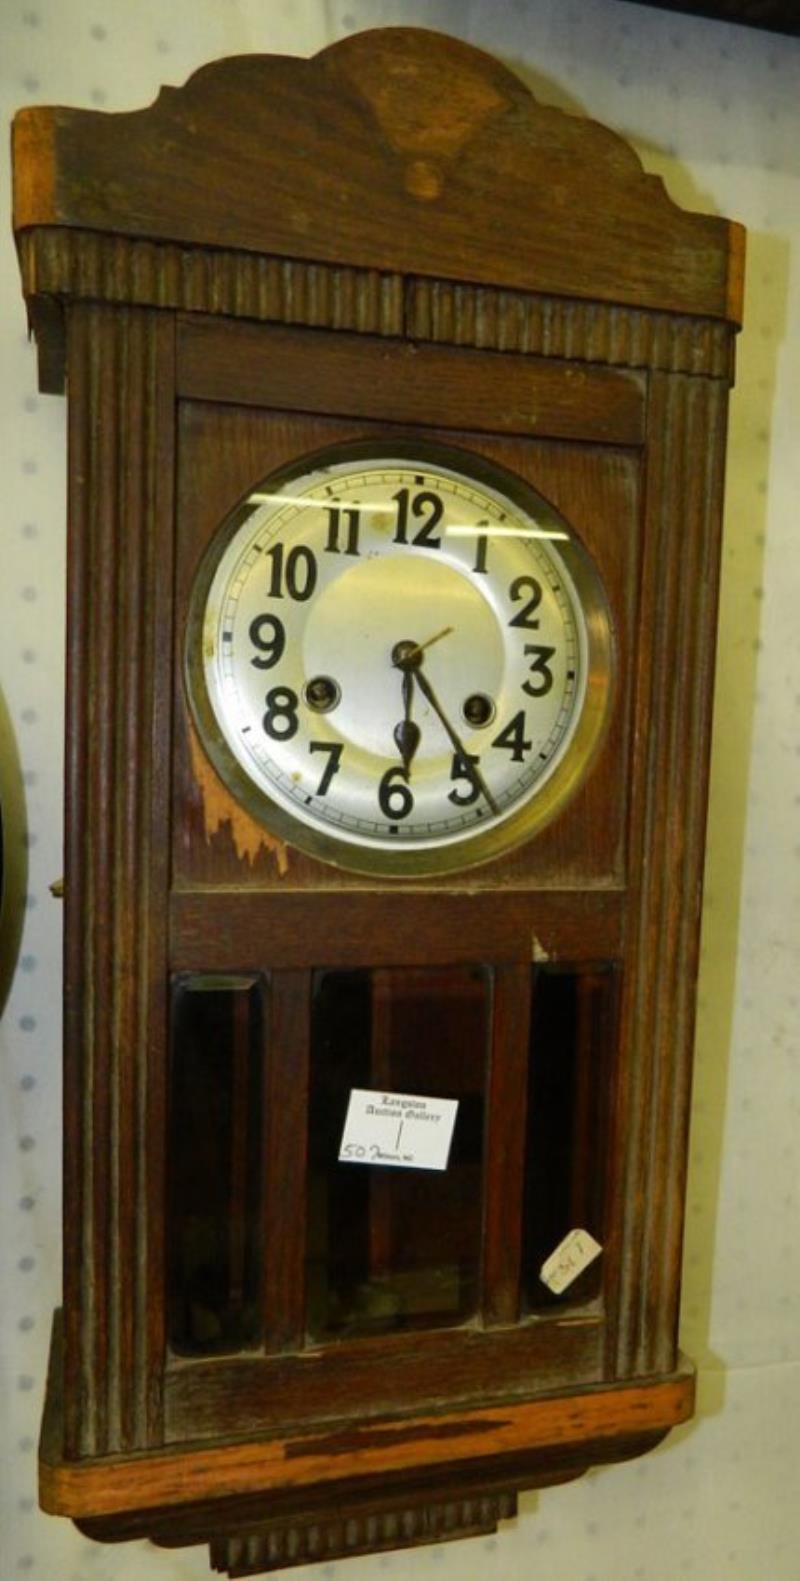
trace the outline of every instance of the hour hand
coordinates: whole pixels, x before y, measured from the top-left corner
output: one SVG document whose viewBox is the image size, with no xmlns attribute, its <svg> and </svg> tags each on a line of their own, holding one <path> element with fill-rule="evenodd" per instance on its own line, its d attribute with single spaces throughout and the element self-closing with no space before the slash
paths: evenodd
<svg viewBox="0 0 800 1581">
<path fill-rule="evenodd" d="M 410 777 L 410 765 L 420 742 L 420 728 L 411 718 L 411 711 L 413 692 L 413 679 L 410 671 L 404 671 L 402 679 L 402 693 L 404 709 L 404 719 L 394 727 L 393 737 L 401 756 L 404 774 L 407 781 Z"/>
</svg>

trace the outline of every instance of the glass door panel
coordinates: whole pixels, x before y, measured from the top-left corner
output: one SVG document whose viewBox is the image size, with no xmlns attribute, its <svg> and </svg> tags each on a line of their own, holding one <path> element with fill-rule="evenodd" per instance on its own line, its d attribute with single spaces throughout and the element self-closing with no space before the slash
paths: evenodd
<svg viewBox="0 0 800 1581">
<path fill-rule="evenodd" d="M 523 1310 L 534 1312 L 570 1301 L 584 1301 L 597 1295 L 601 1286 L 602 1258 L 591 1263 L 562 1294 L 554 1295 L 540 1279 L 540 1269 L 572 1229 L 585 1229 L 602 1246 L 605 1236 L 605 1182 L 608 1174 L 609 1110 L 615 1030 L 616 973 L 610 964 L 578 968 L 544 966 L 534 971 L 531 1029 L 523 1246 Z"/>
<path fill-rule="evenodd" d="M 259 1339 L 259 1230 L 262 1156 L 262 1059 L 263 1019 L 261 984 L 251 979 L 196 975 L 176 980 L 172 992 L 172 1046 L 168 1113 L 167 1248 L 168 1339 L 174 1352 L 195 1355 L 234 1351 Z"/>
<path fill-rule="evenodd" d="M 307 1327 L 312 1340 L 465 1322 L 477 1310 L 481 1248 L 485 1092 L 491 1019 L 491 972 L 481 967 L 317 972 L 314 985 L 309 1114 L 309 1228 L 307 1248 Z M 352 1090 L 375 1094 L 449 1099 L 457 1104 L 454 1130 L 445 1169 L 343 1160 L 339 1153 Z"/>
</svg>

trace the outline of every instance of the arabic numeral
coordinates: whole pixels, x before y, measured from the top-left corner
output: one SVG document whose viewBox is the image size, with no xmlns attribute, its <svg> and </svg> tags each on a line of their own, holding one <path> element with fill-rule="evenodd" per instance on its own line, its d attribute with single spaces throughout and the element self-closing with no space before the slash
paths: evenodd
<svg viewBox="0 0 800 1581">
<path fill-rule="evenodd" d="M 433 536 L 434 529 L 438 526 L 444 513 L 444 504 L 437 494 L 427 491 L 416 493 L 412 500 L 409 488 L 402 488 L 392 497 L 397 505 L 397 518 L 394 539 L 395 543 L 406 544 L 408 540 L 409 513 L 418 518 L 427 517 L 411 539 L 411 543 L 417 546 L 429 548 L 440 548 L 442 539 Z"/>
<path fill-rule="evenodd" d="M 542 597 L 542 589 L 540 584 L 535 578 L 526 575 L 515 578 L 509 589 L 509 596 L 512 602 L 519 602 L 528 591 L 531 596 L 520 611 L 508 621 L 509 626 L 529 630 L 536 630 L 539 626 L 539 618 L 532 618 L 535 610 L 539 607 Z"/>
<path fill-rule="evenodd" d="M 296 545 L 286 554 L 284 545 L 279 543 L 267 551 L 266 558 L 271 562 L 268 598 L 282 598 L 285 590 L 291 600 L 305 602 L 313 595 L 317 580 L 317 568 L 315 556 L 307 545 Z"/>
<path fill-rule="evenodd" d="M 448 793 L 448 798 L 455 806 L 468 806 L 474 804 L 481 793 L 479 785 L 475 781 L 470 771 L 470 766 L 477 767 L 480 760 L 477 755 L 458 752 L 453 755 L 450 779 L 456 782 L 462 780 L 467 782 L 467 787 L 462 791 L 455 789 Z"/>
<path fill-rule="evenodd" d="M 488 535 L 486 531 L 479 530 L 476 537 L 476 547 L 475 560 L 472 569 L 475 574 L 487 574 Z"/>
<path fill-rule="evenodd" d="M 309 753 L 324 752 L 329 754 L 329 758 L 316 791 L 316 795 L 324 797 L 327 793 L 334 775 L 339 771 L 343 748 L 343 743 L 335 743 L 311 741 L 309 747 Z"/>
<path fill-rule="evenodd" d="M 548 662 L 554 655 L 556 650 L 552 647 L 524 644 L 524 654 L 534 656 L 529 666 L 530 674 L 538 678 L 538 682 L 535 686 L 530 679 L 522 683 L 522 690 L 534 698 L 543 697 L 549 693 L 554 683 L 554 678 Z"/>
<path fill-rule="evenodd" d="M 252 665 L 258 668 L 267 669 L 275 666 L 283 655 L 286 640 L 284 626 L 278 618 L 270 614 L 260 614 L 253 619 L 249 627 L 249 637 L 254 647 L 260 651 L 251 658 Z"/>
<path fill-rule="evenodd" d="M 272 688 L 265 697 L 266 709 L 262 721 L 264 732 L 274 740 L 283 741 L 289 740 L 296 734 L 298 727 L 297 711 L 299 704 L 299 697 L 291 688 L 281 686 Z"/>
<path fill-rule="evenodd" d="M 379 807 L 384 816 L 391 822 L 398 822 L 406 817 L 412 812 L 414 805 L 413 795 L 406 781 L 404 769 L 399 765 L 395 765 L 384 774 L 380 782 L 378 793 Z"/>
<path fill-rule="evenodd" d="M 358 545 L 360 526 L 360 510 L 353 508 L 347 508 L 343 510 L 338 507 L 327 507 L 328 534 L 325 546 L 326 552 L 340 553 L 340 529 L 344 525 L 346 536 L 344 553 L 350 556 L 358 556 L 360 552 Z"/>
<path fill-rule="evenodd" d="M 525 738 L 525 712 L 521 709 L 504 728 L 493 741 L 491 745 L 510 751 L 513 762 L 523 762 L 525 753 L 530 751 L 532 747 L 532 741 Z"/>
</svg>

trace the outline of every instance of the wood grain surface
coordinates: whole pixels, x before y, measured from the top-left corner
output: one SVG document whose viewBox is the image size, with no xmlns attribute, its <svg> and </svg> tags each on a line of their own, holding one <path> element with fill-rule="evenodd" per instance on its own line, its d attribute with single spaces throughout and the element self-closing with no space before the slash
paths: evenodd
<svg viewBox="0 0 800 1581">
<path fill-rule="evenodd" d="M 646 174 L 630 147 L 607 128 L 537 103 L 517 77 L 489 56 L 458 40 L 415 28 L 388 28 L 350 36 L 310 60 L 249 55 L 204 66 L 182 88 L 166 87 L 148 110 L 118 113 L 38 107 L 21 110 L 15 119 L 15 229 L 58 226 L 378 269 L 741 320 L 741 233 L 722 218 L 684 212 L 671 202 L 660 179 Z"/>
</svg>

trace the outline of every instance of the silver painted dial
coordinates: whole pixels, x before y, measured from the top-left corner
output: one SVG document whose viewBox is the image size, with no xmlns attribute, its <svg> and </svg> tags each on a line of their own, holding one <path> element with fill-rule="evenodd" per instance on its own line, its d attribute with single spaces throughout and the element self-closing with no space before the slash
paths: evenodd
<svg viewBox="0 0 800 1581">
<path fill-rule="evenodd" d="M 502 487 L 508 476 L 453 451 L 403 453 L 400 445 L 378 455 L 361 446 L 338 450 L 258 486 L 221 530 L 201 572 L 193 602 L 187 657 L 189 688 L 202 737 L 222 777 L 262 820 L 308 850 L 356 870 L 399 872 L 440 871 L 481 860 L 525 836 L 536 802 L 547 816 L 573 775 L 563 771 L 589 714 L 595 736 L 598 661 L 610 662 L 608 639 L 597 654 L 598 628 L 609 628 L 596 579 L 562 519 L 530 489 Z"/>
</svg>

